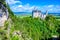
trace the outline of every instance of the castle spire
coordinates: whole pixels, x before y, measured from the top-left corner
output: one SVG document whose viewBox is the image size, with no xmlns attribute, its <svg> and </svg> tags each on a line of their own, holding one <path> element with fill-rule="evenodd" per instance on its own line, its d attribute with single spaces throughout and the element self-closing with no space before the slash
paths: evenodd
<svg viewBox="0 0 60 40">
<path fill-rule="evenodd" d="M 37 10 L 37 9 L 36 5 L 33 9 L 33 10 Z"/>
</svg>

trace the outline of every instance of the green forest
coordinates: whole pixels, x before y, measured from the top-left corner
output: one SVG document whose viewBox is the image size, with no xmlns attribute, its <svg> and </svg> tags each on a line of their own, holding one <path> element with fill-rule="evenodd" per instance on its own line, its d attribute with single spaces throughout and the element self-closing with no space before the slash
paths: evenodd
<svg viewBox="0 0 60 40">
<path fill-rule="evenodd" d="M 14 14 L 10 8 L 8 4 L 6 4 L 5 0 L 0 0 L 0 2 L 2 2 L 8 10 L 9 14 L 9 18 L 8 19 L 5 23 L 4 27 L 2 28 L 0 28 L 0 40 L 48 40 L 49 38 L 53 38 L 51 37 L 55 35 L 59 37 L 60 35 L 60 20 L 56 20 L 58 19 L 52 15 L 46 15 L 48 16 L 44 19 L 46 20 L 43 20 L 39 18 L 32 18 L 31 16 L 29 17 L 24 17 L 22 18 L 18 17 L 15 15 Z"/>
</svg>

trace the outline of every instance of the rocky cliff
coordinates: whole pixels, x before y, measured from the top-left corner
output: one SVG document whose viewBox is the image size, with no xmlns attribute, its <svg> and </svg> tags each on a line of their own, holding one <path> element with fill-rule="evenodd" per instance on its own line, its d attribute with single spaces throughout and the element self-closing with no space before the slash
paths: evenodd
<svg viewBox="0 0 60 40">
<path fill-rule="evenodd" d="M 8 13 L 9 15 L 8 10 L 7 8 L 6 8 L 2 2 L 0 2 L 0 26 L 4 26 L 5 21 L 8 19 Z"/>
</svg>

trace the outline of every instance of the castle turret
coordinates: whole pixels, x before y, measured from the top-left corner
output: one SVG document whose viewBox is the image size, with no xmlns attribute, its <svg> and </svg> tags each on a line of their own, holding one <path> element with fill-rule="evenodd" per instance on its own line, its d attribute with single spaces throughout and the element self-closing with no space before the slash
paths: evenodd
<svg viewBox="0 0 60 40">
<path fill-rule="evenodd" d="M 46 17 L 48 14 L 48 9 L 46 12 Z"/>
<path fill-rule="evenodd" d="M 32 12 L 32 17 L 34 18 L 38 18 L 45 19 L 48 14 L 48 10 L 47 9 L 45 16 L 44 13 L 43 15 L 41 11 L 36 9 L 35 7 L 34 10 Z"/>
<path fill-rule="evenodd" d="M 32 13 L 32 17 L 35 18 L 40 17 L 40 15 L 41 11 L 39 10 L 33 10 Z"/>
<path fill-rule="evenodd" d="M 35 18 L 40 17 L 41 13 L 41 11 L 39 9 L 38 11 L 36 7 L 35 6 L 32 12 L 32 17 Z"/>
</svg>

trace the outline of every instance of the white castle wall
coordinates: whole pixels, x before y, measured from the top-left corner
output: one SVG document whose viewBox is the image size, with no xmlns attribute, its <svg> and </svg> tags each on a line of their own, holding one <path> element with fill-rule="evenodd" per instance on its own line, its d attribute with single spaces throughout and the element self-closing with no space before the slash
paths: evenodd
<svg viewBox="0 0 60 40">
<path fill-rule="evenodd" d="M 32 12 L 33 18 L 38 18 L 38 17 L 42 19 L 45 19 L 48 14 L 48 12 L 47 10 L 45 15 L 43 14 L 38 10 L 37 11 L 33 12 L 35 11 Z"/>
<path fill-rule="evenodd" d="M 39 18 L 39 12 L 34 12 L 33 15 L 33 17 L 37 18 L 38 16 Z"/>
</svg>

